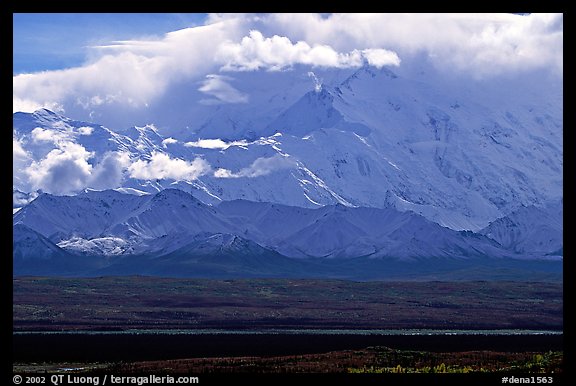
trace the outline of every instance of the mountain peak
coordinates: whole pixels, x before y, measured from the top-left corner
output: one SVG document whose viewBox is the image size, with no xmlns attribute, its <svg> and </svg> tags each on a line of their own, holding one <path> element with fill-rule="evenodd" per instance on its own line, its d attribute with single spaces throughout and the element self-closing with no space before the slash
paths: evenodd
<svg viewBox="0 0 576 386">
<path fill-rule="evenodd" d="M 354 82 L 359 81 L 368 81 L 375 82 L 377 77 L 383 76 L 383 78 L 393 79 L 397 79 L 398 77 L 394 72 L 385 66 L 379 69 L 377 69 L 372 66 L 365 64 L 351 75 L 339 84 L 339 87 L 343 87 L 350 88 Z"/>
<path fill-rule="evenodd" d="M 43 116 L 62 117 L 53 111 L 46 108 L 40 108 L 42 109 L 35 110 L 33 113 L 34 115 L 39 116 Z"/>
<path fill-rule="evenodd" d="M 32 116 L 36 119 L 47 122 L 68 121 L 69 121 L 69 119 L 57 113 L 46 108 L 42 108 L 37 110 L 32 113 Z"/>
<path fill-rule="evenodd" d="M 190 201 L 203 206 L 205 205 L 191 194 L 179 189 L 171 188 L 167 188 L 155 194 L 152 200 L 157 202 L 162 201 L 176 200 L 179 201 Z"/>
<path fill-rule="evenodd" d="M 318 129 L 331 128 L 338 124 L 343 119 L 342 115 L 334 106 L 334 97 L 327 87 L 323 87 L 320 91 L 313 90 L 308 92 L 294 104 L 287 109 L 268 125 L 268 132 L 279 132 L 295 136 L 302 137 Z"/>
</svg>

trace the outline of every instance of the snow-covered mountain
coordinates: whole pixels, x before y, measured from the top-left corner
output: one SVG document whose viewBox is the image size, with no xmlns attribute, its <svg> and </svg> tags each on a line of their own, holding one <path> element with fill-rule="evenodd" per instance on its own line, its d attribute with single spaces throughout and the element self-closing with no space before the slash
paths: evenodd
<svg viewBox="0 0 576 386">
<path fill-rule="evenodd" d="M 13 228 L 13 273 L 16 275 L 55 275 L 62 276 L 84 274 L 106 266 L 108 262 L 104 259 L 92 255 L 86 256 L 79 256 L 59 247 L 37 232 L 24 225 L 16 224 Z"/>
<path fill-rule="evenodd" d="M 15 224 L 13 230 L 13 243 L 14 245 L 13 258 L 15 262 L 19 261 L 23 262 L 33 260 L 42 260 L 46 261 L 62 257 L 66 257 L 68 254 L 42 235 L 26 226 L 21 224 Z"/>
<path fill-rule="evenodd" d="M 165 255 L 189 243 L 191 237 L 199 237 L 203 243 L 215 234 L 237 235 L 289 257 L 332 257 L 351 258 L 363 256 L 404 258 L 421 257 L 463 257 L 475 255 L 498 257 L 508 254 L 488 238 L 478 235 L 474 238 L 467 237 L 467 233 L 455 231 L 438 225 L 413 212 L 400 212 L 395 209 L 351 208 L 340 204 L 313 209 L 237 200 L 223 203 L 216 207 L 205 205 L 188 193 L 175 189 L 166 189 L 153 195 L 136 196 L 115 191 L 87 191 L 75 196 L 55 196 L 44 193 L 14 215 L 14 225 L 24 225 L 66 250 L 94 255 L 149 254 Z"/>
<path fill-rule="evenodd" d="M 563 216 L 562 201 L 543 208 L 533 206 L 523 207 L 502 218 L 494 221 L 490 225 L 478 232 L 496 241 L 505 248 L 520 254 L 536 254 L 563 255 Z"/>
<path fill-rule="evenodd" d="M 213 73 L 209 79 L 227 83 L 235 98 L 208 97 L 204 92 L 192 90 L 187 112 L 166 111 L 182 117 L 181 127 L 156 127 L 153 122 L 144 127 L 110 128 L 94 123 L 75 120 L 48 110 L 13 114 L 13 176 L 14 256 L 32 256 L 32 248 L 43 249 L 39 256 L 61 256 L 62 261 L 80 256 L 98 260 L 99 269 L 126 271 L 132 264 L 144 272 L 142 261 L 159 270 L 159 262 L 199 268 L 201 251 L 240 267 L 229 251 L 241 246 L 252 257 L 266 255 L 290 272 L 318 272 L 311 264 L 321 264 L 321 271 L 346 276 L 346 271 L 327 269 L 326 261 L 391 261 L 410 261 L 434 258 L 458 260 L 491 258 L 534 259 L 562 255 L 563 213 L 563 87 L 560 79 L 508 75 L 495 78 L 448 77 L 425 60 L 390 69 L 367 66 L 350 69 L 309 68 L 298 64 L 284 71 L 235 72 L 222 78 Z M 260 264 L 256 258 L 246 269 L 251 272 Z M 224 263 L 216 269 L 225 272 Z"/>
<path fill-rule="evenodd" d="M 274 246 L 275 250 L 288 257 L 299 257 L 348 258 L 362 256 L 374 258 L 383 257 L 402 259 L 412 259 L 420 257 L 453 257 L 488 256 L 495 257 L 510 256 L 510 254 L 488 239 L 468 232 L 459 232 L 438 225 L 413 212 L 401 212 L 393 208 L 380 209 L 360 207 L 352 208 L 339 204 L 312 209 L 285 206 L 277 204 L 251 202 L 239 200 L 222 203 L 216 208 L 232 222 L 240 224 L 243 234 L 264 245 Z"/>
<path fill-rule="evenodd" d="M 26 193 L 39 189 L 56 194 L 73 194 L 84 189 L 130 188 L 150 194 L 171 186 L 190 192 L 207 204 L 239 199 L 313 208 L 335 204 L 414 211 L 439 224 L 457 230 L 477 230 L 523 206 L 543 207 L 562 198 L 563 158 L 562 82 L 528 81 L 523 77 L 493 80 L 447 79 L 428 64 L 402 66 L 394 70 L 366 66 L 358 69 L 319 69 L 312 80 L 303 67 L 279 72 L 236 73 L 233 85 L 248 96 L 242 103 L 208 103 L 202 99 L 190 102 L 196 118 L 180 128 L 157 128 L 153 126 L 111 129 L 92 123 L 75 121 L 47 110 L 14 114 L 15 170 L 14 188 Z M 55 179 L 67 177 L 67 185 L 55 184 Z"/>
<path fill-rule="evenodd" d="M 339 268 L 343 261 L 357 260 L 407 263 L 440 259 L 444 262 L 478 260 L 536 260 L 550 257 L 540 249 L 527 253 L 526 248 L 518 253 L 516 243 L 508 248 L 485 236 L 467 231 L 455 231 L 432 222 L 413 212 L 401 212 L 391 208 L 352 208 L 339 204 L 313 209 L 242 200 L 224 202 L 215 207 L 204 204 L 188 193 L 175 189 L 166 189 L 152 195 L 135 195 L 112 190 L 100 191 L 89 190 L 74 196 L 55 196 L 44 193 L 16 213 L 13 218 L 14 230 L 13 254 L 17 271 L 31 272 L 39 260 L 44 265 L 54 262 L 71 261 L 79 272 L 90 272 L 136 274 L 188 274 L 196 276 L 203 272 L 276 276 L 284 274 L 311 276 L 346 276 Z M 363 274 L 361 269 L 351 276 Z"/>
<path fill-rule="evenodd" d="M 214 208 L 201 203 L 189 194 L 175 189 L 167 189 L 152 195 L 137 195 L 122 193 L 113 190 L 99 191 L 88 190 L 75 196 L 56 196 L 44 193 L 14 215 L 14 224 L 25 224 L 33 230 L 43 235 L 61 247 L 72 251 L 93 254 L 111 255 L 166 251 L 175 249 L 191 235 L 207 232 L 215 233 L 219 232 L 234 231 L 234 227 L 218 217 Z"/>
</svg>

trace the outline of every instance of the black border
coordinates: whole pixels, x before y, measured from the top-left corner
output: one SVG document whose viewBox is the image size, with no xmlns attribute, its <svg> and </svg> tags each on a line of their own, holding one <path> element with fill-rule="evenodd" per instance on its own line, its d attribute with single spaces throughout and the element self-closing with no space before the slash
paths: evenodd
<svg viewBox="0 0 576 386">
<path fill-rule="evenodd" d="M 353 12 L 417 12 L 421 13 L 486 12 L 523 13 L 546 12 L 566 12 L 568 0 L 519 0 L 481 1 L 473 2 L 446 0 L 424 1 L 404 1 L 398 0 L 331 2 L 322 1 L 288 2 L 255 0 L 243 2 L 188 2 L 180 0 L 147 1 L 135 0 L 114 1 L 104 0 L 89 2 L 54 0 L 39 2 L 19 2 L 12 0 L 10 6 L 12 12 L 36 12 L 40 13 L 69 12 L 99 13 L 104 12 L 127 13 L 178 12 L 211 13 L 215 12 L 236 13 L 308 12 L 322 13 Z"/>
<path fill-rule="evenodd" d="M 13 36 L 13 13 L 92 12 L 96 13 L 103 12 L 127 13 L 136 12 L 146 13 L 153 12 L 246 12 L 255 11 L 278 12 L 294 12 L 292 3 L 266 2 L 237 2 L 233 3 L 213 2 L 202 5 L 195 2 L 194 6 L 182 1 L 164 0 L 160 2 L 146 1 L 128 1 L 109 3 L 104 1 L 92 2 L 67 2 L 53 0 L 38 3 L 18 2 L 12 1 L 9 5 L 3 4 L 0 25 L 2 37 Z M 494 12 L 495 7 L 500 12 L 561 12 L 568 21 L 564 23 L 564 47 L 570 47 L 573 30 L 569 1 L 555 0 L 540 1 L 536 0 L 520 0 L 499 2 L 497 6 L 483 1 L 472 4 L 468 2 L 419 2 L 385 1 L 380 2 L 328 3 L 322 5 L 309 2 L 299 4 L 299 12 L 325 11 L 328 7 L 332 11 L 343 12 Z M 224 384 L 273 384 L 277 382 L 325 384 L 336 385 L 381 384 L 392 385 L 416 384 L 431 385 L 482 385 L 501 384 L 500 375 L 488 375 L 476 374 L 437 376 L 406 374 L 402 376 L 388 375 L 369 376 L 326 374 L 298 374 L 278 376 L 255 375 L 199 375 L 201 384 L 217 385 Z M 564 352 L 565 368 L 562 376 L 554 375 L 554 385 L 564 384 L 564 381 L 575 380 L 573 366 L 576 362 L 572 345 L 576 338 L 573 329 L 575 319 L 571 313 L 572 297 L 576 289 L 571 275 L 575 272 L 571 244 L 564 242 L 564 255 L 569 257 L 564 260 Z M 12 301 L 12 259 L 8 256 L 4 256 L 1 270 L 7 277 L 2 282 L 2 295 L 7 308 Z M 564 154 L 564 186 L 569 188 L 568 192 L 575 193 L 573 157 L 569 152 Z M 564 57 L 564 105 L 573 101 L 571 66 L 566 64 L 571 56 Z M 0 342 L 12 342 L 12 313 L 3 312 L 1 328 L 4 336 Z M 568 127 L 568 133 L 564 130 L 564 143 L 571 144 L 574 114 L 564 114 L 564 127 Z M 12 363 L 3 363 L 0 368 L 6 376 L 6 384 L 12 384 Z M 7 83 L 12 75 L 12 64 L 6 62 L 1 68 L 3 80 Z M 565 218 L 570 219 L 573 194 L 565 195 Z M 11 116 L 7 112 L 5 125 L 7 130 Z M 12 229 L 8 221 L 5 229 Z M 5 84 L 5 91 L 10 88 Z M 7 201 L 5 211 L 9 208 Z M 2 344 L 6 351 L 6 343 Z"/>
</svg>

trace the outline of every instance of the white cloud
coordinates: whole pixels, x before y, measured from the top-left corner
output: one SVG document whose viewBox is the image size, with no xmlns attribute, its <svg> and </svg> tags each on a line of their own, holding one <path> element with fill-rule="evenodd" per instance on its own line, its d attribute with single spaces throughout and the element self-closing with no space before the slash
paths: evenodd
<svg viewBox="0 0 576 386">
<path fill-rule="evenodd" d="M 102 160 L 94 167 L 90 176 L 87 182 L 87 186 L 96 189 L 111 189 L 120 187 L 124 178 L 124 174 L 127 168 L 130 164 L 130 161 L 128 153 L 120 152 L 109 152 L 104 155 Z"/>
<path fill-rule="evenodd" d="M 120 186 L 126 169 L 130 163 L 128 153 L 111 152 L 105 153 L 99 162 L 95 162 L 95 153 L 87 150 L 82 145 L 75 143 L 62 132 L 38 128 L 31 130 L 31 138 L 33 142 L 49 142 L 53 144 L 52 149 L 46 154 L 37 160 L 25 150 L 21 142 L 13 137 L 13 186 L 26 192 L 41 189 L 47 192 L 57 194 L 71 194 L 88 187 L 96 189 L 114 188 Z M 82 133 L 92 132 L 89 127 L 80 127 Z"/>
<path fill-rule="evenodd" d="M 175 139 L 171 137 L 168 137 L 162 141 L 162 144 L 164 148 L 167 148 L 167 145 L 172 144 L 178 143 L 178 140 Z"/>
<path fill-rule="evenodd" d="M 63 106 L 58 102 L 46 100 L 33 100 L 22 97 L 17 96 L 14 93 L 13 98 L 13 113 L 18 112 L 33 112 L 40 109 L 45 108 L 55 112 L 64 112 Z M 52 98 L 49 95 L 48 98 Z"/>
<path fill-rule="evenodd" d="M 30 74 L 21 74 L 13 77 L 13 110 L 31 112 L 41 107 L 52 109 L 56 106 L 62 107 L 65 113 L 103 111 L 109 106 L 114 106 L 118 110 L 137 115 L 160 97 L 165 94 L 171 85 L 176 85 L 184 79 L 203 77 L 214 67 L 214 48 L 224 41 L 238 35 L 241 19 L 170 32 L 159 40 L 143 40 L 123 41 L 104 46 L 92 47 L 91 57 L 94 59 L 81 67 Z"/>
<path fill-rule="evenodd" d="M 13 207 L 21 207 L 28 204 L 36 198 L 39 196 L 38 192 L 35 192 L 25 193 L 17 191 L 13 191 Z"/>
<path fill-rule="evenodd" d="M 297 64 L 304 64 L 316 67 L 332 67 L 339 68 L 358 67 L 362 65 L 367 58 L 369 64 L 371 64 L 365 53 L 368 53 L 374 62 L 380 67 L 384 65 L 399 65 L 399 59 L 395 53 L 383 49 L 369 50 L 359 50 L 355 49 L 347 53 L 341 53 L 334 50 L 331 46 L 318 44 L 311 46 L 306 41 L 299 41 L 293 44 L 288 37 L 276 35 L 266 39 L 259 30 L 251 30 L 248 36 L 243 37 L 240 43 L 226 42 L 222 44 L 216 54 L 218 59 L 224 63 L 222 70 L 229 71 L 250 71 L 262 69 L 273 70 L 282 70 Z"/>
<path fill-rule="evenodd" d="M 31 137 L 34 142 L 48 142 L 57 143 L 67 138 L 66 134 L 62 132 L 57 131 L 48 129 L 44 129 L 40 127 L 35 127 L 31 132 Z"/>
<path fill-rule="evenodd" d="M 208 74 L 206 79 L 198 90 L 208 95 L 215 97 L 211 99 L 204 99 L 200 100 L 200 103 L 208 104 L 231 103 L 244 103 L 248 102 L 248 95 L 243 93 L 236 89 L 227 82 L 233 79 L 227 76 Z"/>
<path fill-rule="evenodd" d="M 72 141 L 75 133 L 72 129 L 68 128 L 63 128 L 67 131 L 61 131 L 49 129 L 45 129 L 41 127 L 35 127 L 31 132 L 31 138 L 33 142 L 48 142 L 52 143 L 56 145 L 64 141 Z M 84 126 L 76 129 L 76 133 L 82 136 L 88 136 L 92 134 L 94 129 L 93 127 Z M 55 127 L 57 126 L 57 123 L 54 123 Z"/>
<path fill-rule="evenodd" d="M 281 155 L 276 155 L 269 158 L 262 157 L 255 160 L 249 167 L 241 169 L 239 172 L 235 173 L 227 169 L 219 168 L 214 173 L 214 177 L 219 178 L 239 178 L 246 177 L 251 178 L 268 175 L 276 171 L 289 168 L 295 166 L 295 161 Z"/>
<path fill-rule="evenodd" d="M 23 171 L 31 164 L 33 160 L 29 153 L 24 149 L 21 142 L 17 138 L 13 138 L 13 187 L 25 191 L 29 191 L 30 185 L 29 187 L 28 179 L 27 175 Z"/>
<path fill-rule="evenodd" d="M 312 44 L 329 44 L 337 50 L 384 48 L 397 52 L 401 57 L 422 52 L 429 56 L 438 67 L 451 71 L 455 68 L 473 75 L 493 76 L 504 73 L 541 68 L 546 68 L 561 74 L 563 57 L 563 14 L 535 14 L 525 15 L 503 14 L 430 14 L 422 13 L 364 14 L 352 13 L 334 14 L 324 17 L 312 14 L 282 14 L 266 14 L 267 21 L 262 24 L 274 26 L 274 31 Z"/>
<path fill-rule="evenodd" d="M 128 168 L 130 177 L 138 179 L 163 179 L 186 180 L 190 181 L 194 180 L 210 171 L 210 165 L 204 159 L 196 158 L 191 162 L 181 159 L 172 158 L 166 154 L 157 152 L 153 152 L 149 161 L 143 160 L 139 160 L 131 164 Z"/>
<path fill-rule="evenodd" d="M 33 189 L 42 189 L 48 192 L 58 194 L 66 194 L 75 192 L 85 187 L 92 173 L 92 166 L 88 161 L 94 154 L 89 152 L 81 145 L 70 142 L 61 142 L 57 148 L 50 151 L 44 158 L 39 161 L 33 161 L 25 171 L 28 176 L 31 185 Z"/>
<path fill-rule="evenodd" d="M 13 139 L 13 157 L 22 158 L 28 158 L 29 156 L 27 152 L 24 149 L 21 143 L 18 139 L 14 138 Z"/>
<path fill-rule="evenodd" d="M 84 135 L 88 136 L 92 134 L 94 129 L 93 127 L 85 126 L 81 127 L 80 126 L 77 130 L 80 135 Z"/>
<path fill-rule="evenodd" d="M 226 142 L 220 139 L 199 139 L 198 141 L 188 142 L 185 143 L 184 146 L 189 147 L 194 147 L 210 149 L 220 149 L 224 150 L 232 146 L 245 146 L 249 144 L 248 142 L 244 140 L 238 141 Z"/>
<path fill-rule="evenodd" d="M 241 176 L 234 175 L 230 170 L 222 168 L 218 168 L 220 169 L 215 170 L 213 175 L 217 178 L 238 178 Z"/>
<path fill-rule="evenodd" d="M 16 75 L 13 82 L 14 88 L 14 95 L 18 97 L 24 95 L 35 101 L 51 101 L 64 104 L 64 109 L 68 110 L 75 105 L 84 109 L 89 109 L 105 104 L 115 103 L 124 107 L 141 107 L 165 90 L 166 80 L 161 63 L 165 60 L 161 57 L 149 58 L 135 55 L 129 51 L 116 56 L 106 55 L 96 62 L 82 67 L 63 70 L 29 74 Z"/>
<path fill-rule="evenodd" d="M 322 81 L 318 78 L 314 72 L 310 71 L 306 74 L 310 77 L 313 78 L 315 86 L 315 90 L 316 92 L 320 92 L 322 89 Z"/>
<path fill-rule="evenodd" d="M 171 32 L 159 39 L 146 39 L 123 41 L 92 48 L 89 61 L 82 67 L 13 76 L 13 110 L 30 112 L 42 107 L 63 113 L 74 118 L 95 121 L 116 129 L 154 122 L 162 126 L 184 126 L 191 116 L 183 117 L 192 103 L 240 103 L 249 100 L 248 90 L 238 90 L 218 71 L 279 70 L 298 64 L 320 67 L 354 67 L 366 63 L 373 66 L 398 65 L 400 57 L 404 65 L 417 55 L 426 57 L 449 76 L 457 70 L 466 76 L 489 77 L 535 70 L 549 71 L 561 76 L 563 71 L 563 14 L 547 14 L 514 15 L 510 14 L 429 14 L 419 13 L 369 14 L 347 13 L 327 15 L 278 13 L 253 15 L 235 14 L 209 16 L 207 25 Z M 168 108 L 182 113 L 166 115 Z M 202 100 L 204 94 L 211 96 Z"/>
<path fill-rule="evenodd" d="M 363 56 L 365 57 L 368 64 L 375 67 L 380 68 L 387 65 L 391 65 L 400 66 L 400 59 L 395 52 L 384 49 L 367 49 L 362 51 Z"/>
<path fill-rule="evenodd" d="M 125 152 L 109 152 L 104 154 L 99 162 L 94 162 L 95 154 L 86 150 L 83 146 L 69 141 L 62 141 L 43 158 L 36 161 L 25 151 L 19 141 L 14 139 L 13 163 L 14 169 L 14 186 L 25 191 L 30 191 L 40 189 L 47 192 L 57 194 L 73 194 L 85 188 L 102 189 L 108 189 L 120 187 L 125 178 L 131 178 L 149 180 L 162 179 L 193 180 L 207 173 L 211 170 L 209 163 L 199 157 L 190 162 L 185 160 L 172 158 L 164 153 L 153 152 L 150 160 L 138 160 L 131 162 L 129 154 Z"/>
</svg>

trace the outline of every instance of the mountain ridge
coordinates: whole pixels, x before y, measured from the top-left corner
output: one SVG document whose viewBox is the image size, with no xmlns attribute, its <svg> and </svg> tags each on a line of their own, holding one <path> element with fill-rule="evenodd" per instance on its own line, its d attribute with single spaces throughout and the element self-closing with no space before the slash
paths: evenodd
<svg viewBox="0 0 576 386">
<path fill-rule="evenodd" d="M 166 189 L 153 195 L 140 196 L 111 190 L 101 191 L 88 191 L 75 196 L 57 196 L 42 194 L 14 215 L 14 260 L 20 264 L 28 265 L 44 256 L 61 255 L 66 259 L 77 260 L 81 256 L 97 260 L 111 271 L 129 261 L 138 266 L 158 267 L 158 272 L 173 268 L 160 268 L 160 261 L 169 264 L 209 264 L 204 260 L 209 256 L 231 262 L 240 270 L 242 255 L 251 262 L 259 256 L 271 258 L 266 264 L 270 268 L 275 260 L 285 267 L 289 265 L 326 264 L 359 259 L 404 262 L 414 262 L 433 259 L 466 261 L 472 259 L 521 260 L 549 260 L 557 248 L 557 244 L 551 244 L 549 250 L 523 251 L 519 253 L 512 248 L 507 249 L 486 235 L 465 231 L 455 231 L 432 222 L 415 213 L 400 212 L 395 209 L 355 208 L 337 205 L 313 209 L 239 200 L 221 203 L 222 208 L 205 205 L 188 193 L 177 189 Z M 22 242 L 31 231 L 38 241 L 31 244 Z M 257 272 L 256 266 L 263 264 L 255 262 L 247 270 Z M 109 213 L 120 213 L 120 207 L 125 212 L 112 218 Z M 22 262 L 20 256 L 30 256 L 27 262 Z"/>
<path fill-rule="evenodd" d="M 73 120 L 47 110 L 14 114 L 13 139 L 23 152 L 15 163 L 14 189 L 27 193 L 40 189 L 58 194 L 75 194 L 83 188 L 130 188 L 152 193 L 170 187 L 177 187 L 192 193 L 206 204 L 213 204 L 239 198 L 312 208 L 337 203 L 353 206 L 384 207 L 393 206 L 400 210 L 411 210 L 454 230 L 480 230 L 496 219 L 507 215 L 524 205 L 544 206 L 562 197 L 563 140 L 562 84 L 557 82 L 542 83 L 512 76 L 501 81 L 468 79 L 463 83 L 451 80 L 424 60 L 418 65 L 406 65 L 395 69 L 364 67 L 347 70 L 314 69 L 314 80 L 302 65 L 282 72 L 235 73 L 227 78 L 247 97 L 242 103 L 204 103 L 199 92 L 192 96 L 190 108 L 196 118 L 179 128 L 149 126 L 111 129 L 95 124 Z M 67 187 L 52 183 L 65 165 L 75 173 L 68 180 L 78 182 Z M 61 170 L 52 165 L 61 161 Z"/>
</svg>

